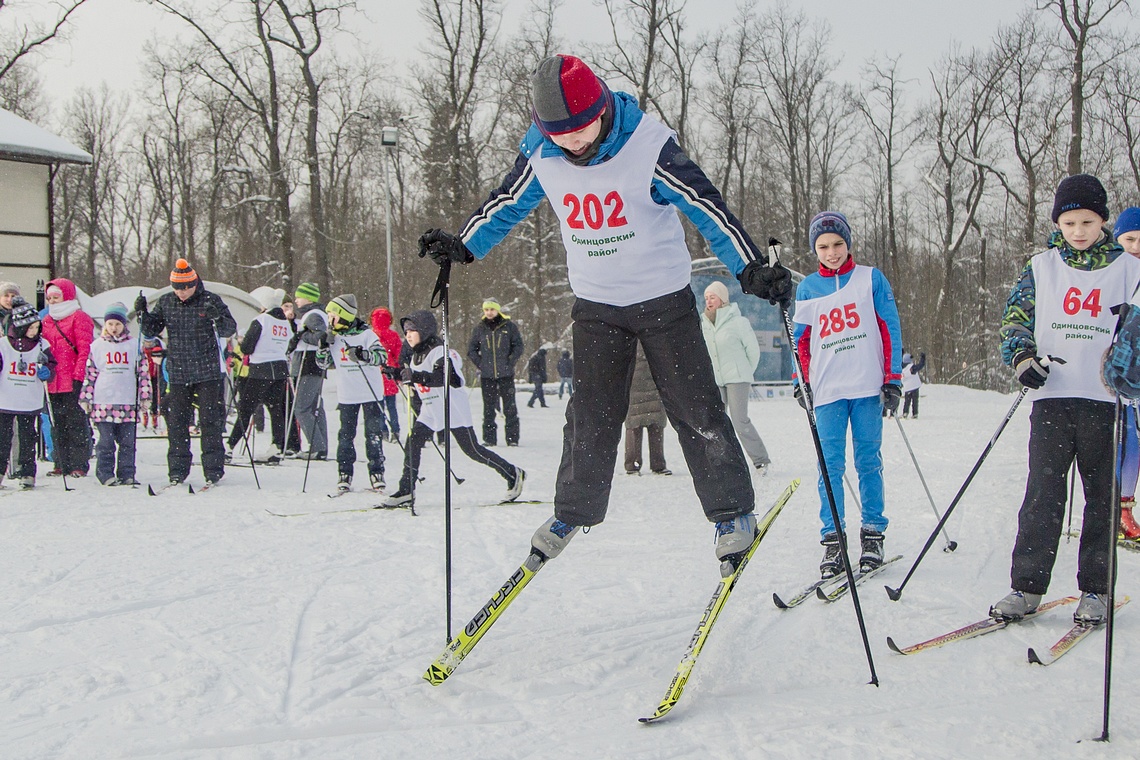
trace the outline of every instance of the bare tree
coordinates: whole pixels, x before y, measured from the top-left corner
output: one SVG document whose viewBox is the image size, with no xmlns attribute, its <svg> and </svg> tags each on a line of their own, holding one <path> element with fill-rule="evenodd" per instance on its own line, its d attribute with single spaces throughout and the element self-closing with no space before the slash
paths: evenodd
<svg viewBox="0 0 1140 760">
<path fill-rule="evenodd" d="M 1090 84 L 1103 70 L 1104 66 L 1117 56 L 1099 28 L 1121 5 L 1127 7 L 1127 0 L 1037 0 L 1037 10 L 1048 10 L 1057 17 L 1068 40 L 1071 63 L 1070 74 L 1070 135 L 1067 168 L 1069 176 L 1082 172 L 1082 153 L 1086 99 L 1095 86 Z"/>
<path fill-rule="evenodd" d="M 12 35 L 0 43 L 0 80 L 4 79 L 20 62 L 61 35 L 71 16 L 87 0 L 70 0 L 66 2 L 53 2 L 56 11 L 54 20 L 44 23 L 21 21 L 13 23 Z M 6 0 L 0 0 L 0 12 L 11 9 Z M 4 14 L 6 21 L 11 14 Z"/>
</svg>

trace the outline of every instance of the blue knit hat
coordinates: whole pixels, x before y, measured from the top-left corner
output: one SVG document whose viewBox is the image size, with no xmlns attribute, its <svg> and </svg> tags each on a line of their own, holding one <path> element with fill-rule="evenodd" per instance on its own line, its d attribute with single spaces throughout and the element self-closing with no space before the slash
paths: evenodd
<svg viewBox="0 0 1140 760">
<path fill-rule="evenodd" d="M 1115 224 L 1113 231 L 1114 238 L 1118 238 L 1123 234 L 1134 231 L 1140 231 L 1140 207 L 1128 207 L 1121 212 Z"/>
<path fill-rule="evenodd" d="M 121 302 L 114 302 L 107 307 L 104 314 L 104 322 L 111 319 L 116 320 L 125 325 L 128 323 L 127 315 L 128 313 L 127 307 Z"/>
<path fill-rule="evenodd" d="M 849 223 L 844 214 L 833 211 L 822 211 L 811 220 L 809 227 L 809 237 L 810 247 L 814 252 L 817 239 L 823 234 L 832 233 L 839 235 L 845 242 L 850 249 L 851 245 L 851 231 Z"/>
</svg>

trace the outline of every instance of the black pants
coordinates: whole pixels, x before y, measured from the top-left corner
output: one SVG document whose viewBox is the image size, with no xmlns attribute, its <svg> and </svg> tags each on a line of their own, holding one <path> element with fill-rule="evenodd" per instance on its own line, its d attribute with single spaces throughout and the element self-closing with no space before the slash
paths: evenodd
<svg viewBox="0 0 1140 760">
<path fill-rule="evenodd" d="M 481 378 L 481 387 L 483 402 L 483 444 L 494 446 L 497 442 L 497 428 L 495 414 L 501 401 L 505 418 L 505 436 L 507 444 L 517 444 L 520 436 L 520 427 L 515 394 L 514 377 Z"/>
<path fill-rule="evenodd" d="M 625 427 L 625 469 L 627 473 L 640 472 L 643 462 L 642 431 L 646 431 L 647 436 L 650 468 L 652 472 L 661 472 L 667 469 L 663 446 L 664 440 L 664 428 L 660 425 L 648 425 L 636 427 Z"/>
<path fill-rule="evenodd" d="M 78 471 L 86 474 L 89 468 L 91 433 L 86 415 L 78 403 L 78 389 L 70 392 L 49 394 L 52 414 L 53 456 L 56 466 L 68 474 Z"/>
<path fill-rule="evenodd" d="M 1112 508 L 1111 497 L 1114 468 L 1112 435 L 1115 408 L 1112 403 L 1075 398 L 1035 400 L 1030 417 L 1029 472 L 1026 491 L 1019 515 L 1019 525 L 1011 572 L 1011 587 L 1020 591 L 1043 594 L 1048 590 L 1065 517 L 1068 472 L 1075 456 L 1084 488 L 1085 506 L 1080 538 L 1078 585 L 1082 591 L 1104 593 L 1108 590 L 1107 560 L 1110 544 Z"/>
<path fill-rule="evenodd" d="M 286 382 L 284 378 L 276 380 L 246 377 L 240 384 L 236 420 L 229 436 L 228 445 L 232 450 L 246 434 L 250 419 L 258 407 L 264 403 L 270 417 L 273 443 L 282 452 L 285 448 L 285 404 Z"/>
<path fill-rule="evenodd" d="M 530 399 L 528 402 L 528 407 L 532 408 L 537 401 L 543 408 L 547 407 L 544 395 L 544 386 L 543 382 L 536 381 L 534 385 L 535 386 Z"/>
<path fill-rule="evenodd" d="M 171 479 L 184 480 L 189 476 L 192 462 L 189 428 L 194 419 L 194 409 L 197 405 L 200 431 L 201 462 L 205 477 L 209 480 L 218 480 L 224 473 L 224 451 L 223 440 L 225 417 L 225 379 L 221 377 L 215 380 L 189 384 L 171 384 L 166 397 L 168 409 L 168 474 Z"/>
<path fill-rule="evenodd" d="M 479 445 L 473 427 L 464 427 L 451 429 L 453 436 L 463 453 L 471 459 L 495 470 L 507 481 L 509 486 L 514 484 L 516 473 L 515 467 L 493 451 Z M 400 493 L 410 493 L 414 491 L 413 487 L 418 478 L 418 472 L 423 448 L 433 434 L 430 428 L 417 421 L 413 426 L 406 446 L 403 472 L 400 482 Z"/>
<path fill-rule="evenodd" d="M 705 345 L 692 291 L 687 287 L 674 293 L 622 308 L 578 299 L 572 309 L 575 394 L 568 401 L 562 458 L 556 482 L 555 515 L 570 525 L 589 526 L 602 522 L 607 508 L 617 454 L 627 410 L 638 341 L 643 346 L 650 370 L 679 441 L 706 517 L 713 523 L 753 511 L 755 498 L 749 467 L 721 400 Z"/>
<path fill-rule="evenodd" d="M 36 473 L 35 455 L 36 451 L 36 430 L 35 423 L 38 412 L 19 414 L 8 412 L 0 412 L 0 479 L 7 472 L 12 449 L 13 427 L 18 438 L 18 462 L 11 474 L 15 478 L 34 477 Z"/>
<path fill-rule="evenodd" d="M 902 413 L 904 415 L 909 413 L 916 417 L 918 416 L 919 402 L 919 392 L 917 389 L 912 391 L 907 391 L 904 395 L 904 401 Z"/>
<path fill-rule="evenodd" d="M 369 475 L 384 475 L 384 458 L 382 443 L 385 422 L 382 409 L 376 401 L 361 404 L 339 404 L 340 422 L 337 451 L 338 473 L 353 476 L 356 457 L 355 439 L 358 423 L 358 410 L 362 410 L 364 419 L 364 429 Z"/>
</svg>

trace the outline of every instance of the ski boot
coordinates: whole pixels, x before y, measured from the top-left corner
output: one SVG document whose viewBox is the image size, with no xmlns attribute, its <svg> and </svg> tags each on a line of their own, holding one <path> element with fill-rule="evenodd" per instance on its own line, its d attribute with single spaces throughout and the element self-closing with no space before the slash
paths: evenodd
<svg viewBox="0 0 1140 760">
<path fill-rule="evenodd" d="M 351 490 L 351 486 L 352 476 L 346 473 L 340 473 L 338 478 L 337 489 L 338 492 L 346 492 Z"/>
<path fill-rule="evenodd" d="M 382 500 L 381 505 L 388 508 L 405 507 L 411 507 L 414 503 L 414 492 L 400 490 L 388 496 Z"/>
<path fill-rule="evenodd" d="M 717 559 L 721 561 L 721 571 L 722 577 L 727 577 L 735 571 L 741 559 L 756 537 L 757 518 L 754 512 L 750 512 L 731 519 L 716 523 L 716 544 L 715 548 Z"/>
<path fill-rule="evenodd" d="M 1100 595 L 1090 592 L 1083 592 L 1073 617 L 1075 623 L 1079 625 L 1093 626 L 1102 624 L 1106 621 L 1108 612 L 1106 599 Z"/>
<path fill-rule="evenodd" d="M 1036 611 L 1043 595 L 1013 590 L 1008 595 L 991 606 L 989 613 L 991 617 L 1001 620 L 1012 621 L 1017 621 Z"/>
<path fill-rule="evenodd" d="M 270 465 L 276 465 L 281 463 L 282 459 L 282 453 L 275 445 L 271 445 L 266 455 L 265 464 Z"/>
<path fill-rule="evenodd" d="M 572 526 L 565 523 L 552 516 L 535 533 L 532 538 L 532 553 L 537 553 L 547 560 L 556 558 L 579 530 L 579 526 Z"/>
<path fill-rule="evenodd" d="M 371 490 L 376 491 L 383 491 L 385 484 L 383 473 L 369 474 Z"/>
<path fill-rule="evenodd" d="M 861 527 L 860 535 L 861 541 L 861 554 L 859 562 L 860 571 L 865 573 L 882 566 L 884 559 L 883 545 L 884 541 L 884 534 L 880 531 Z"/>
<path fill-rule="evenodd" d="M 839 575 L 843 570 L 843 563 L 841 553 L 841 547 L 837 533 L 832 532 L 826 535 L 821 539 L 820 543 L 825 549 L 824 555 L 819 567 L 821 579 L 828 579 Z"/>
<path fill-rule="evenodd" d="M 33 476 L 26 476 L 19 478 L 19 484 L 21 489 L 26 490 L 30 490 L 34 488 L 35 484 L 35 480 Z"/>
<path fill-rule="evenodd" d="M 1132 540 L 1140 539 L 1140 525 L 1138 525 L 1133 514 L 1133 508 L 1135 505 L 1135 497 L 1122 497 L 1121 502 L 1120 533 L 1120 537 L 1125 539 Z"/>
<path fill-rule="evenodd" d="M 508 482 L 508 489 L 502 500 L 504 502 L 513 502 L 521 495 L 525 479 L 525 471 L 515 465 L 515 473 L 513 482 Z"/>
</svg>

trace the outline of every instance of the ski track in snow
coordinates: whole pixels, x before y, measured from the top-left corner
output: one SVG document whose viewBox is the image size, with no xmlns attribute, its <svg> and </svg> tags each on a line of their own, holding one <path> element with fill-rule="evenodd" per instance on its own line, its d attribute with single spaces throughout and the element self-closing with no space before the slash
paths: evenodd
<svg viewBox="0 0 1140 760">
<path fill-rule="evenodd" d="M 569 758 L 956 758 L 1000 753 L 1043 758 L 1140 757 L 1140 731 L 1133 718 L 1140 688 L 1129 676 L 1140 629 L 1140 612 L 1126 609 L 1117 619 L 1111 744 L 1088 741 L 1100 733 L 1104 636 L 1099 633 L 1047 670 L 1026 663 L 1026 647 L 1047 648 L 1070 624 L 1071 608 L 983 637 L 903 658 L 886 649 L 885 636 L 907 645 L 980 619 L 1008 587 L 1009 560 L 1025 483 L 1029 403 L 1012 420 L 946 527 L 960 548 L 947 555 L 939 538 L 897 603 L 881 587 L 899 585 L 936 521 L 894 422 L 883 425 L 889 550 L 905 559 L 858 589 L 880 684 L 873 687 L 850 600 L 779 611 L 770 600 L 814 579 L 820 554 L 814 455 L 805 416 L 793 400 L 753 401 L 750 413 L 775 460 L 767 477 L 754 479 L 761 514 L 794 476 L 804 480 L 739 582 L 675 710 L 659 724 L 639 726 L 663 694 L 718 579 L 712 532 L 699 507 L 674 434 L 665 435 L 671 476 L 624 476 L 620 453 L 608 517 L 546 566 L 447 682 L 432 688 L 420 676 L 445 645 L 443 467 L 426 451 L 416 510 L 333 514 L 281 519 L 262 510 L 321 511 L 335 477 L 335 462 L 312 462 L 306 495 L 300 495 L 304 462 L 259 469 L 260 492 L 249 469 L 230 469 L 219 489 L 197 495 L 103 488 L 94 479 L 40 480 L 41 489 L 0 501 L 6 539 L 0 561 L 0 759 L 122 758 Z M 551 504 L 487 506 L 503 492 L 501 477 L 454 452 L 454 470 L 468 482 L 454 486 L 452 631 L 457 633 L 527 555 L 531 533 L 551 514 Z M 949 503 L 1010 405 L 1012 395 L 924 385 L 921 419 L 902 421 L 940 511 Z M 550 410 L 521 407 L 522 446 L 496 450 L 529 473 L 524 498 L 551 499 L 565 404 L 552 397 Z M 1077 542 L 1062 540 L 1049 598 L 1075 593 Z M 140 481 L 164 483 L 165 440 L 139 442 Z M 1119 593 L 1138 594 L 1139 556 L 1121 552 Z M 388 478 L 399 472 L 401 452 L 386 445 Z M 856 552 L 858 521 L 850 509 L 848 523 Z M 1074 527 L 1079 527 L 1082 501 L 1079 487 Z"/>
</svg>

